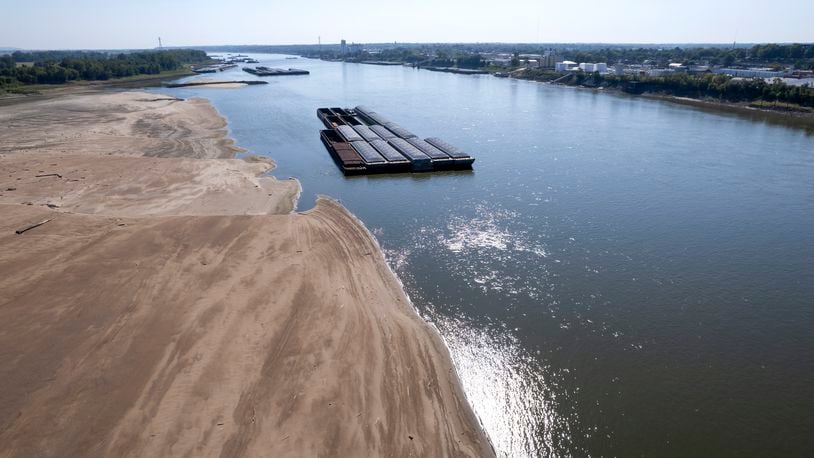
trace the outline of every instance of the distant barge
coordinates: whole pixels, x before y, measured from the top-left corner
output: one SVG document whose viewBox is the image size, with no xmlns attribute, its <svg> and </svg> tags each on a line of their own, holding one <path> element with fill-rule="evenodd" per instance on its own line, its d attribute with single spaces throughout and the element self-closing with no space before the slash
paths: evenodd
<svg viewBox="0 0 814 458">
<path fill-rule="evenodd" d="M 449 67 L 440 67 L 428 66 L 418 67 L 421 69 L 437 72 L 442 72 L 458 74 L 471 75 L 477 75 L 488 74 L 489 72 L 485 70 L 469 69 Z"/>
<path fill-rule="evenodd" d="M 364 61 L 361 61 L 358 63 L 371 65 L 390 66 L 400 66 L 404 65 L 400 62 L 384 61 L 375 61 L 368 60 Z"/>
<path fill-rule="evenodd" d="M 432 137 L 423 140 L 414 134 L 369 108 L 358 106 L 354 109 L 344 108 L 318 108 L 317 116 L 327 128 L 320 131 L 321 140 L 337 164 L 345 175 L 386 173 L 427 172 L 431 171 L 471 169 L 475 159 L 456 147 L 440 139 Z"/>
<path fill-rule="evenodd" d="M 243 67 L 243 70 L 249 73 L 253 74 L 257 76 L 275 76 L 298 75 L 308 75 L 311 73 L 309 71 L 300 69 L 292 68 L 287 69 L 279 68 L 273 68 L 262 66 L 256 67 Z"/>
<path fill-rule="evenodd" d="M 181 83 L 169 83 L 164 86 L 170 88 L 177 88 L 195 86 L 225 85 L 230 84 L 260 85 L 269 83 L 267 81 L 253 80 L 220 81 L 193 81 Z"/>
<path fill-rule="evenodd" d="M 238 66 L 235 64 L 230 64 L 217 64 L 202 66 L 196 66 L 192 67 L 192 71 L 199 74 L 204 73 L 214 73 L 236 67 Z"/>
</svg>

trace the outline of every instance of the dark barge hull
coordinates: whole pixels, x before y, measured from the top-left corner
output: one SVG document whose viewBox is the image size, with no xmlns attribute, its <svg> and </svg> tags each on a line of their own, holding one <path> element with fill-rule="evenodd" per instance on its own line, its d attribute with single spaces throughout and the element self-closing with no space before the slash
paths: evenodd
<svg viewBox="0 0 814 458">
<path fill-rule="evenodd" d="M 335 131 L 326 129 L 327 130 L 321 130 L 320 134 L 321 140 L 329 152 L 336 163 L 345 175 L 356 175 L 369 173 L 362 159 L 350 145 L 342 140 Z"/>
<path fill-rule="evenodd" d="M 411 171 L 411 165 L 409 161 L 389 162 L 384 162 L 368 164 L 351 145 L 339 136 L 336 131 L 329 129 L 324 129 L 320 131 L 320 137 L 323 144 L 329 152 L 334 161 L 345 176 L 396 173 L 402 173 Z"/>
<path fill-rule="evenodd" d="M 332 123 L 330 120 L 331 117 L 335 116 L 332 110 L 325 108 L 319 108 L 317 111 L 317 116 L 323 123 L 327 128 L 333 128 Z"/>
<path fill-rule="evenodd" d="M 436 148 L 442 151 L 451 157 L 455 163 L 455 168 L 471 168 L 475 160 L 475 159 L 454 146 L 440 139 L 433 137 L 424 139 L 424 141 Z"/>
<path fill-rule="evenodd" d="M 321 131 L 321 140 L 345 175 L 416 172 L 426 172 L 448 170 L 470 170 L 475 159 L 459 149 L 437 138 L 429 138 L 423 140 L 385 117 L 365 107 L 358 106 L 353 109 L 334 107 L 317 109 L 317 115 L 327 129 Z"/>
<path fill-rule="evenodd" d="M 359 126 L 364 124 L 362 122 L 351 114 L 344 110 L 338 111 L 334 111 L 337 109 L 325 108 L 320 108 L 316 111 L 318 117 L 328 129 L 334 129 L 339 126 L 343 125 L 354 126 Z"/>
<path fill-rule="evenodd" d="M 277 68 L 259 67 L 254 68 L 250 67 L 243 67 L 243 70 L 256 76 L 280 76 L 303 75 L 308 75 L 311 73 L 306 70 L 292 68 L 286 69 Z"/>
</svg>

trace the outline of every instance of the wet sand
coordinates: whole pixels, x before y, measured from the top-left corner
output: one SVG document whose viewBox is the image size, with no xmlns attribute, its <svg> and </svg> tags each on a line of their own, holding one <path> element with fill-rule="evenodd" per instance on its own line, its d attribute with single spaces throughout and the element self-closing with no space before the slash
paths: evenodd
<svg viewBox="0 0 814 458">
<path fill-rule="evenodd" d="M 369 232 L 338 203 L 322 198 L 312 211 L 291 214 L 299 183 L 262 176 L 272 165 L 268 161 L 232 159 L 237 149 L 226 136 L 224 120 L 203 100 L 180 101 L 143 93 L 72 95 L 0 108 L 0 335 L 0 456 L 491 456 L 493 452 L 465 398 L 441 337 L 415 313 Z M 48 218 L 52 221 L 18 236 L 14 229 Z"/>
</svg>

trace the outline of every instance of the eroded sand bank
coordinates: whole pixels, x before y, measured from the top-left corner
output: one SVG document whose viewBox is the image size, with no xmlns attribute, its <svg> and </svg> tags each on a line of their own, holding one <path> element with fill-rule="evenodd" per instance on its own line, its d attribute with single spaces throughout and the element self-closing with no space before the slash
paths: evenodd
<svg viewBox="0 0 814 458">
<path fill-rule="evenodd" d="M 324 199 L 304 215 L 290 213 L 299 185 L 294 181 L 261 177 L 271 164 L 230 159 L 237 149 L 225 136 L 223 121 L 205 100 L 177 101 L 142 93 L 79 95 L 0 108 L 0 361 L 0 455 L 13 456 L 214 456 L 487 456 L 493 453 L 458 384 L 449 356 L 438 335 L 415 314 L 369 233 L 340 204 Z M 13 233 L 18 227 L 47 218 L 53 221 L 20 235 Z"/>
</svg>

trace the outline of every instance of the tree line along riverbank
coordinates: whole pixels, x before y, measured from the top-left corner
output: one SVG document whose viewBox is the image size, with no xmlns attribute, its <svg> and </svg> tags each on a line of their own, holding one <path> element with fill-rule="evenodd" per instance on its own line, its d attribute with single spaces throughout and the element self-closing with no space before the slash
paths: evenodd
<svg viewBox="0 0 814 458">
<path fill-rule="evenodd" d="M 814 90 L 807 84 L 796 86 L 788 85 L 778 79 L 769 82 L 761 78 L 735 78 L 725 75 L 708 73 L 693 75 L 681 73 L 659 76 L 635 75 L 618 75 L 578 72 L 565 75 L 561 73 L 539 69 L 528 69 L 511 74 L 516 78 L 575 86 L 615 89 L 630 94 L 655 94 L 749 105 L 761 109 L 814 114 Z"/>
<path fill-rule="evenodd" d="M 779 80 L 736 78 L 723 73 L 713 73 L 711 69 L 724 66 L 736 68 L 755 67 L 777 71 L 794 69 L 796 73 L 809 74 L 814 68 L 814 44 L 798 44 L 762 44 L 750 46 L 690 46 L 570 45 L 514 44 L 464 44 L 404 45 L 378 49 L 374 45 L 357 52 L 309 49 L 304 55 L 326 59 L 365 63 L 374 57 L 378 62 L 399 62 L 421 68 L 431 66 L 455 69 L 465 72 L 486 71 L 516 78 L 577 86 L 614 89 L 632 94 L 652 94 L 738 104 L 781 112 L 814 113 L 814 90 L 808 85 L 791 85 Z M 632 71 L 619 74 L 584 72 L 580 70 L 563 72 L 554 70 L 554 60 L 580 62 L 603 62 L 619 64 L 623 67 L 647 69 L 661 69 L 680 64 L 680 68 L 707 68 L 702 72 L 662 72 Z M 523 57 L 547 60 L 524 62 Z"/>
<path fill-rule="evenodd" d="M 103 81 L 144 76 L 179 73 L 187 69 L 189 65 L 211 61 L 204 51 L 183 49 L 144 51 L 123 53 L 76 51 L 52 51 L 16 52 L 8 55 L 0 56 L 0 93 L 24 91 L 32 85 L 58 85 L 76 81 Z"/>
<path fill-rule="evenodd" d="M 287 47 L 238 46 L 228 48 L 234 52 L 293 52 L 309 57 L 333 60 L 394 62 L 428 66 L 468 68 L 485 68 L 491 65 L 490 55 L 503 54 L 513 56 L 513 62 L 509 62 L 509 70 L 519 68 L 522 60 L 521 56 L 528 53 L 542 55 L 548 51 L 553 53 L 557 60 L 568 60 L 578 62 L 598 62 L 636 64 L 647 63 L 656 66 L 665 66 L 670 63 L 738 66 L 793 67 L 800 70 L 814 70 L 814 44 L 762 44 L 750 46 L 724 46 L 720 45 L 686 46 L 601 44 L 561 44 L 463 43 L 435 44 L 383 43 L 353 47 L 344 49 L 334 45 Z"/>
</svg>

